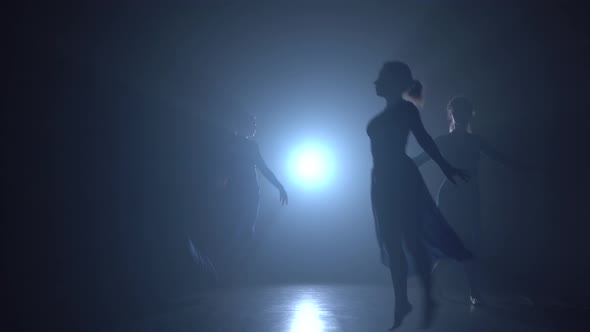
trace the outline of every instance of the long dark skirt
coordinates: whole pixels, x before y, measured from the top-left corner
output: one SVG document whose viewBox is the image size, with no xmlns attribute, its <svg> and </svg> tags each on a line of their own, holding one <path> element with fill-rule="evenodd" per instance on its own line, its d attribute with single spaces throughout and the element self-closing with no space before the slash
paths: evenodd
<svg viewBox="0 0 590 332">
<path fill-rule="evenodd" d="M 440 259 L 449 258 L 461 261 L 471 258 L 471 253 L 466 249 L 458 236 L 444 218 L 430 194 L 416 166 L 412 163 L 404 162 L 398 169 L 390 170 L 386 173 L 373 171 L 371 193 L 376 232 L 382 263 L 389 267 L 390 260 L 387 249 L 389 241 L 397 241 L 401 238 L 408 263 L 408 274 L 417 274 L 417 266 L 433 266 Z M 416 262 L 406 248 L 407 238 L 418 239 L 426 247 L 428 254 L 428 262 Z M 406 234 L 395 234 L 401 232 Z"/>
</svg>

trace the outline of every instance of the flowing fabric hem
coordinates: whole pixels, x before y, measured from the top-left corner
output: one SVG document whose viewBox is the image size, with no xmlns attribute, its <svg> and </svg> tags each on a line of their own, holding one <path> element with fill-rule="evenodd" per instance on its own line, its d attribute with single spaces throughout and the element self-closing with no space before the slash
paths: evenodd
<svg viewBox="0 0 590 332">
<path fill-rule="evenodd" d="M 440 211 L 430 194 L 424 182 L 422 182 L 421 195 L 421 206 L 422 240 L 427 249 L 429 258 L 429 265 L 432 269 L 437 262 L 443 259 L 453 259 L 459 261 L 469 260 L 473 257 L 471 252 L 465 248 L 460 238 L 448 223 Z M 374 218 L 376 234 L 380 252 L 380 258 L 382 263 L 389 268 L 389 256 L 384 242 L 382 238 L 378 221 L 376 217 Z M 408 274 L 413 275 L 417 274 L 413 258 L 404 245 L 404 250 L 408 263 Z"/>
</svg>

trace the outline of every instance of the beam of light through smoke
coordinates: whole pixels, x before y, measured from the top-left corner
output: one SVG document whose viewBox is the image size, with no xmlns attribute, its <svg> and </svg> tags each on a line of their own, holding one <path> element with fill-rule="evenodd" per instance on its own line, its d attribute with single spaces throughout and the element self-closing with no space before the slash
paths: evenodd
<svg viewBox="0 0 590 332">
<path fill-rule="evenodd" d="M 334 176 L 335 167 L 332 153 L 329 147 L 319 142 L 311 142 L 302 144 L 295 148 L 291 154 L 288 165 L 291 178 L 294 183 L 306 189 L 318 189 L 328 185 Z"/>
</svg>

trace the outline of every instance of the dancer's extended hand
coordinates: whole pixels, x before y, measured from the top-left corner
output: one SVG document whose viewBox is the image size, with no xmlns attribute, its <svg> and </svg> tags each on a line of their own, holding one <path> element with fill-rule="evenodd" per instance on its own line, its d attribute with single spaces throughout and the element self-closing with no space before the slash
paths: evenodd
<svg viewBox="0 0 590 332">
<path fill-rule="evenodd" d="M 467 171 L 460 169 L 458 169 L 449 165 L 449 166 L 444 168 L 443 170 L 443 174 L 444 173 L 448 180 L 454 184 L 456 184 L 456 182 L 454 178 L 456 176 L 463 180 L 464 182 L 468 182 L 470 178 L 470 176 Z"/>
<path fill-rule="evenodd" d="M 281 186 L 277 189 L 279 189 L 280 196 L 280 200 L 282 205 L 287 205 L 288 203 L 288 196 L 286 190 Z"/>
</svg>

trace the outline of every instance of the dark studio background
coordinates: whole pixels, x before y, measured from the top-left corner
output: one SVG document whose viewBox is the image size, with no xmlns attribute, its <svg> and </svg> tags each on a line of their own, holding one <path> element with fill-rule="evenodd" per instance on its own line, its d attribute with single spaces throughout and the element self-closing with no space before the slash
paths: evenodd
<svg viewBox="0 0 590 332">
<path fill-rule="evenodd" d="M 522 176 L 483 160 L 481 178 L 486 259 L 495 287 L 581 304 L 590 296 L 586 273 L 589 259 L 585 155 L 588 82 L 588 25 L 582 5 L 572 3 L 435 1 L 413 1 L 306 2 L 286 1 L 73 2 L 63 4 L 26 1 L 4 11 L 4 104 L 2 112 L 2 296 L 8 321 L 23 328 L 55 326 L 83 330 L 149 312 L 162 297 L 194 291 L 192 271 L 181 232 L 185 224 L 208 219 L 199 211 L 212 200 L 198 190 L 210 167 L 206 161 L 215 147 L 214 132 L 227 109 L 238 108 L 257 114 L 259 143 L 267 161 L 290 192 L 291 205 L 280 209 L 274 189 L 261 179 L 262 202 L 259 221 L 266 226 L 259 257 L 252 262 L 247 277 L 259 283 L 388 283 L 387 271 L 379 265 L 368 196 L 369 153 L 365 125 L 384 105 L 373 93 L 373 82 L 382 63 L 392 58 L 406 61 L 425 86 L 426 101 L 421 114 L 426 127 L 436 137 L 448 129 L 444 106 L 451 97 L 461 92 L 475 100 L 478 110 L 473 129 L 508 154 L 537 165 L 542 172 Z M 336 172 L 328 188 L 306 191 L 291 178 L 284 163 L 289 150 L 306 136 L 326 138 L 334 149 Z M 422 170 L 433 193 L 443 176 L 431 163 Z M 420 153 L 415 141 L 410 142 L 409 154 Z"/>
</svg>

